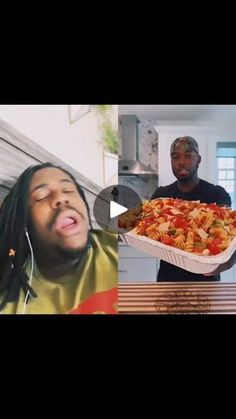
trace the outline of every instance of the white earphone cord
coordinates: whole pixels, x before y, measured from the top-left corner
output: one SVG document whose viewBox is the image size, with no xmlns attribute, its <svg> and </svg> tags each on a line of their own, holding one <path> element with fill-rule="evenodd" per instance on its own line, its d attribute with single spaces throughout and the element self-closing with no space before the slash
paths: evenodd
<svg viewBox="0 0 236 419">
<path fill-rule="evenodd" d="M 30 239 L 28 233 L 27 229 L 26 227 L 25 232 L 28 242 L 30 248 L 31 256 L 31 269 L 30 276 L 29 285 L 32 286 L 32 282 L 34 266 L 34 256 L 32 247 Z M 25 314 L 27 301 L 28 297 L 30 293 L 28 289 L 24 302 L 23 310 L 22 314 Z"/>
</svg>

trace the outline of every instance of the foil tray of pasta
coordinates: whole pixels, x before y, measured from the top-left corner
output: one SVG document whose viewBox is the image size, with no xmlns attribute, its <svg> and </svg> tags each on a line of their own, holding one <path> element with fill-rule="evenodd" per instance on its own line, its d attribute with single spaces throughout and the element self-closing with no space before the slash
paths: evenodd
<svg viewBox="0 0 236 419">
<path fill-rule="evenodd" d="M 120 235 L 123 242 L 132 247 L 184 269 L 194 273 L 209 273 L 214 271 L 219 265 L 228 261 L 236 248 L 236 212 L 226 207 L 220 207 L 215 204 L 207 204 L 196 201 L 187 201 L 179 199 L 169 198 L 160 198 L 150 201 L 146 201 L 137 209 L 132 209 L 119 216 L 119 227 L 124 229 L 129 227 L 130 231 Z"/>
</svg>

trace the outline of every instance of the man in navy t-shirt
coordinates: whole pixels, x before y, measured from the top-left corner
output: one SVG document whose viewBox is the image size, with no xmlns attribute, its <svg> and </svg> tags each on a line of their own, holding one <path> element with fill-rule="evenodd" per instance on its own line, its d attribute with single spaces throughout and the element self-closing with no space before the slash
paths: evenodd
<svg viewBox="0 0 236 419">
<path fill-rule="evenodd" d="M 173 173 L 178 180 L 167 186 L 157 188 L 151 199 L 166 197 L 177 198 L 187 200 L 198 200 L 203 203 L 215 203 L 220 206 L 231 206 L 231 200 L 230 195 L 226 192 L 224 188 L 218 185 L 214 185 L 198 178 L 198 170 L 201 159 L 199 152 L 198 144 L 194 138 L 187 136 L 178 138 L 172 143 L 170 152 L 172 169 Z M 226 265 L 223 266 L 206 278 L 206 275 L 192 273 L 175 266 L 164 261 L 160 261 L 160 268 L 158 274 L 157 281 L 164 281 L 168 282 L 177 281 L 219 281 L 220 277 L 219 272 L 230 268 L 233 264 L 231 259 L 232 264 L 230 267 L 230 262 Z"/>
</svg>

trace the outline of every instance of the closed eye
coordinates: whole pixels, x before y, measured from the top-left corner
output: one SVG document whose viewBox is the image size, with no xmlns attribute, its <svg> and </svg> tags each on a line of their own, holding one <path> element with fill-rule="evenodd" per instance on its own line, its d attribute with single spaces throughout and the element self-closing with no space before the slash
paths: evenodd
<svg viewBox="0 0 236 419">
<path fill-rule="evenodd" d="M 34 199 L 37 203 L 38 202 L 42 201 L 50 196 L 50 193 L 45 194 L 47 195 L 36 196 Z M 63 193 L 68 194 L 72 194 L 77 192 L 74 190 L 68 189 L 66 189 L 61 192 Z"/>
<path fill-rule="evenodd" d="M 73 190 L 63 190 L 64 193 L 74 193 L 77 191 Z"/>
<path fill-rule="evenodd" d="M 48 197 L 50 195 L 44 195 L 46 196 L 42 196 L 35 198 L 35 201 L 38 201 L 36 202 L 41 201 Z"/>
</svg>

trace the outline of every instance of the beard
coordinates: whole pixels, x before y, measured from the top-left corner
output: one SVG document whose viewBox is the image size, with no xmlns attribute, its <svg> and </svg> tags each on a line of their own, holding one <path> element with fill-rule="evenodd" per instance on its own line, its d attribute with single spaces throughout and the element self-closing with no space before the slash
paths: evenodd
<svg viewBox="0 0 236 419">
<path fill-rule="evenodd" d="M 77 259 L 79 260 L 81 257 L 87 250 L 90 246 L 90 239 L 89 230 L 87 233 L 85 239 L 81 244 L 74 248 L 69 248 L 62 245 L 58 243 L 51 243 L 46 241 L 42 238 L 32 229 L 30 231 L 30 236 L 34 253 L 37 260 L 44 261 L 51 261 L 52 264 L 68 263 Z"/>
<path fill-rule="evenodd" d="M 181 183 L 186 183 L 190 181 L 191 181 L 191 180 L 194 176 L 194 174 L 192 174 L 188 176 L 184 176 L 182 177 L 178 175 L 175 175 L 178 181 L 183 182 Z"/>
<path fill-rule="evenodd" d="M 53 245 L 54 249 L 54 251 L 59 258 L 65 261 L 65 262 L 70 260 L 76 258 L 76 256 L 80 255 L 85 252 L 89 247 L 89 242 L 90 242 L 89 238 L 89 234 L 87 234 L 87 238 L 84 244 L 82 244 L 76 248 L 71 249 L 63 247 L 59 245 Z"/>
</svg>

